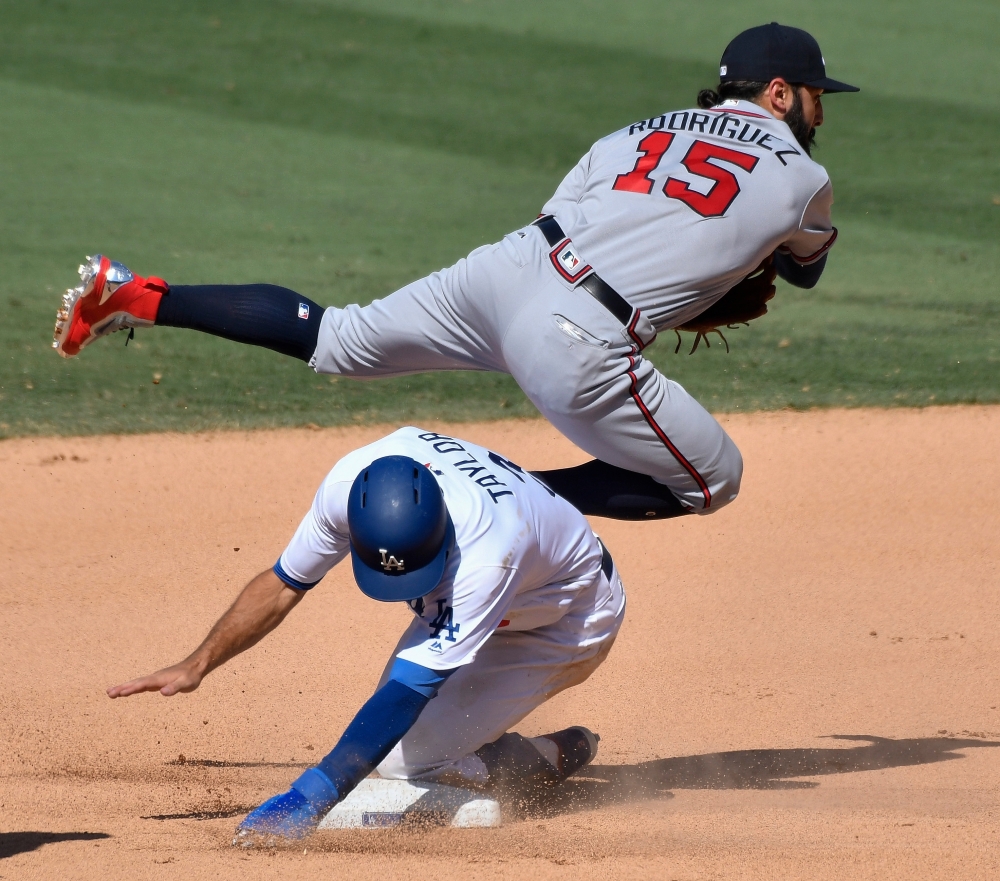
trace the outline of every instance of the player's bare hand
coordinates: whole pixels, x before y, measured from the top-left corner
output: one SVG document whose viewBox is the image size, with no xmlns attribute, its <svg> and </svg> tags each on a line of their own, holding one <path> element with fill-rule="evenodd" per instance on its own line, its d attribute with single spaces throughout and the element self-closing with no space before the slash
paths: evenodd
<svg viewBox="0 0 1000 881">
<path fill-rule="evenodd" d="M 158 691 L 165 696 L 171 696 L 180 692 L 191 692 L 199 686 L 203 675 L 191 662 L 185 661 L 159 671 L 107 689 L 108 696 L 113 699 L 138 693 Z"/>
</svg>

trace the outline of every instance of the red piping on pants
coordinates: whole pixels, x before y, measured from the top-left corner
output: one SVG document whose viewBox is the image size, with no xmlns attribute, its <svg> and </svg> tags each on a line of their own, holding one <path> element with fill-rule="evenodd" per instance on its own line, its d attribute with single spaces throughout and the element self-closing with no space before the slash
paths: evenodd
<svg viewBox="0 0 1000 881">
<path fill-rule="evenodd" d="M 627 372 L 631 382 L 629 393 L 639 408 L 647 422 L 664 445 L 675 458 L 696 482 L 705 499 L 705 510 L 709 509 L 711 505 L 711 493 L 704 479 L 676 447 L 658 424 L 639 394 L 637 386 L 637 377 L 634 371 L 635 364 L 634 351 L 627 356 L 631 365 Z"/>
<path fill-rule="evenodd" d="M 654 331 L 654 336 L 648 343 L 644 343 L 635 331 L 639 319 L 641 315 L 641 311 L 636 307 L 631 321 L 626 329 L 629 336 L 637 346 L 638 351 L 642 351 L 645 347 L 655 341 L 657 335 Z"/>
</svg>

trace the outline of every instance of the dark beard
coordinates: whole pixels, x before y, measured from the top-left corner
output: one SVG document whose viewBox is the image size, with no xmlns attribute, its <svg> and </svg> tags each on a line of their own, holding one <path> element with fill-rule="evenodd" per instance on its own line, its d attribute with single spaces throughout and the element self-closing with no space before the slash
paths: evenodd
<svg viewBox="0 0 1000 881">
<path fill-rule="evenodd" d="M 814 127 L 809 127 L 804 118 L 800 91 L 796 88 L 792 105 L 786 114 L 784 120 L 791 130 L 796 139 L 807 155 L 811 156 L 812 149 L 816 144 Z"/>
</svg>

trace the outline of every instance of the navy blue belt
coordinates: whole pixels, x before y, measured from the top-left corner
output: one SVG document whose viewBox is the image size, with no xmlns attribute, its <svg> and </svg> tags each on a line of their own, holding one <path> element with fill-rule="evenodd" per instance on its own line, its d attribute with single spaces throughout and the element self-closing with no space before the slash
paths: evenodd
<svg viewBox="0 0 1000 881">
<path fill-rule="evenodd" d="M 632 320 L 634 310 L 631 304 L 601 278 L 596 272 L 592 272 L 577 285 L 584 289 L 619 320 L 627 328 Z M 532 223 L 541 230 L 549 245 L 554 248 L 569 239 L 554 216 L 545 215 Z"/>
<path fill-rule="evenodd" d="M 603 572 L 610 583 L 614 568 L 613 560 L 609 552 L 599 537 L 598 542 L 602 552 L 602 563 L 601 567 Z"/>
</svg>

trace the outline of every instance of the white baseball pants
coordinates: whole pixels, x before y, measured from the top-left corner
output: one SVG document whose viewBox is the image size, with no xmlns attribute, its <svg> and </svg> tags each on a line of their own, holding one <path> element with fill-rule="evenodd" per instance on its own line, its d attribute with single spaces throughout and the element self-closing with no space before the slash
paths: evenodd
<svg viewBox="0 0 1000 881">
<path fill-rule="evenodd" d="M 526 631 L 497 630 L 480 649 L 474 660 L 451 675 L 420 715 L 414 725 L 378 767 L 379 774 L 385 778 L 485 784 L 489 774 L 475 750 L 503 735 L 541 704 L 563 690 L 584 682 L 607 657 L 623 621 L 626 602 L 621 582 L 615 569 L 610 581 L 599 571 L 593 590 L 583 592 L 561 619 L 549 625 Z M 388 678 L 391 660 L 378 687 Z M 396 651 L 408 643 L 405 633 Z M 413 626 L 425 627 L 425 623 L 415 619 Z"/>
<path fill-rule="evenodd" d="M 357 378 L 385 377 L 437 370 L 471 369 L 509 373 L 541 413 L 563 434 L 588 453 L 612 465 L 651 476 L 668 487 L 686 507 L 705 514 L 734 500 L 742 477 L 742 455 L 716 420 L 678 384 L 661 375 L 640 353 L 656 334 L 645 316 L 626 328 L 587 292 L 561 277 L 549 259 L 550 248 L 539 229 L 531 225 L 504 238 L 500 243 L 479 248 L 449 268 L 436 272 L 368 305 L 326 309 L 311 366 L 318 372 Z"/>
</svg>

